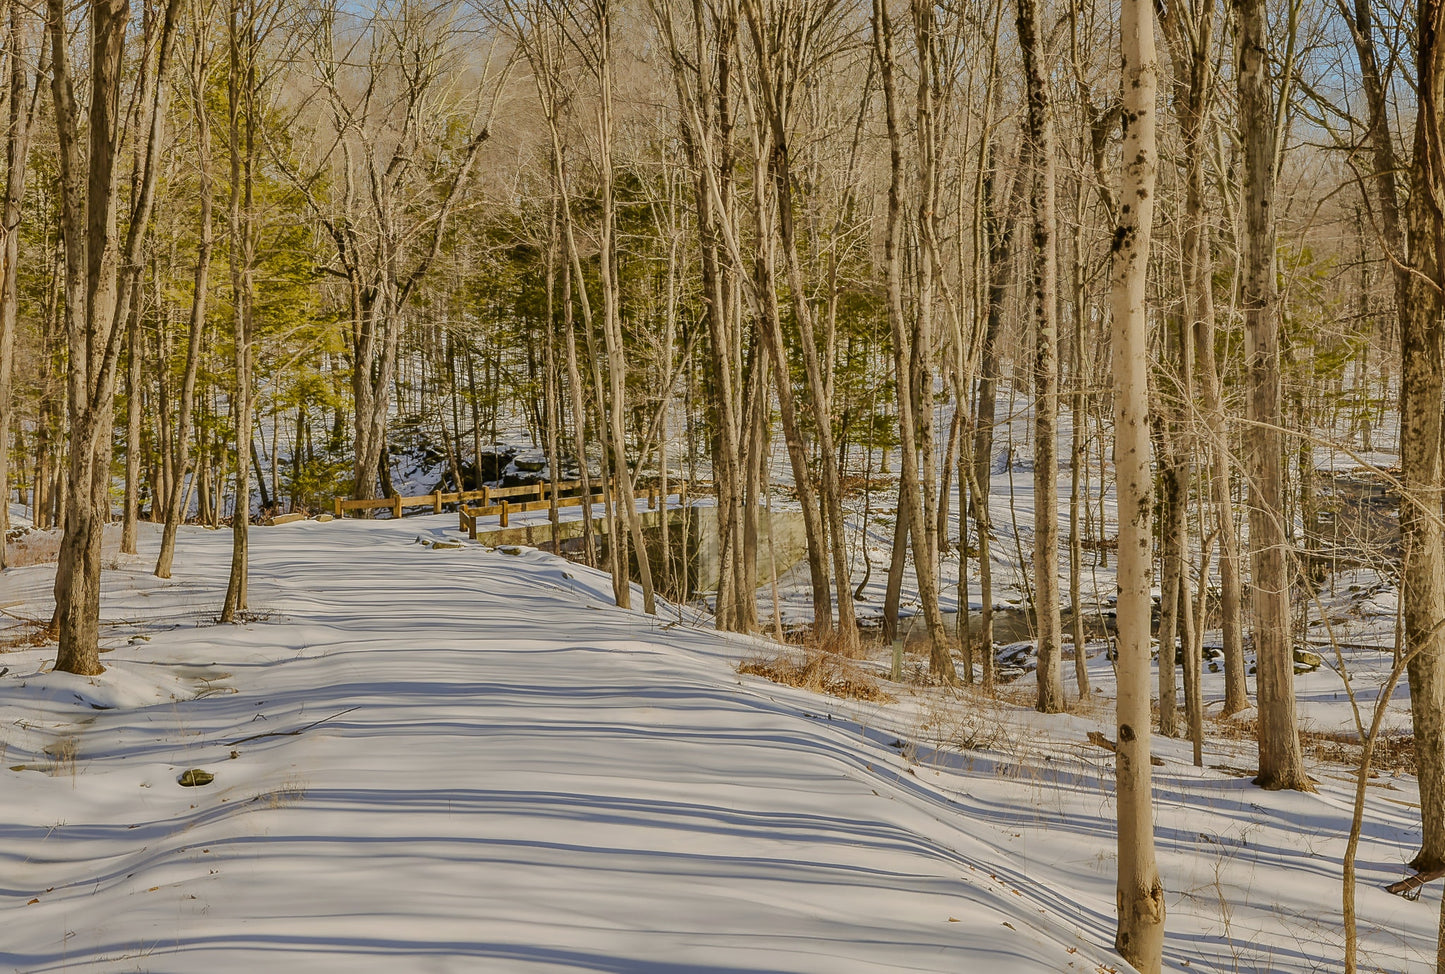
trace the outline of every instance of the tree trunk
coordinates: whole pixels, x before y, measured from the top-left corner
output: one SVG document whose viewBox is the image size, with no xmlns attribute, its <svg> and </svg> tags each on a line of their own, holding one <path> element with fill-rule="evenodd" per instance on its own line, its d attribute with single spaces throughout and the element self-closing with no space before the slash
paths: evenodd
<svg viewBox="0 0 1445 974">
<path fill-rule="evenodd" d="M 65 251 L 65 313 L 70 349 L 67 389 L 70 447 L 65 517 L 55 585 L 58 670 L 85 675 L 102 672 L 98 657 L 100 564 L 103 529 L 109 515 L 109 467 L 115 377 L 123 330 L 118 325 L 117 309 L 125 309 L 134 279 L 128 268 L 138 268 L 154 198 L 161 106 L 166 86 L 157 82 L 167 74 L 175 29 L 177 0 L 167 0 L 153 76 L 144 72 L 139 104 L 143 105 L 145 144 L 143 171 L 130 202 L 130 218 L 122 244 L 117 229 L 115 168 L 120 142 L 124 47 L 131 14 L 128 0 L 92 0 L 90 5 L 89 108 L 82 149 L 82 124 L 73 89 L 64 4 L 48 0 L 53 89 L 62 189 L 62 233 Z M 122 257 L 128 270 L 120 274 Z"/>
<path fill-rule="evenodd" d="M 209 115 L 205 103 L 205 88 L 209 65 L 202 41 L 198 38 L 192 65 L 191 90 L 195 113 L 199 184 L 199 229 L 196 265 L 193 280 L 194 289 L 188 326 L 188 344 L 181 391 L 176 439 L 174 473 L 166 502 L 166 515 L 160 549 L 154 573 L 159 578 L 170 578 L 177 533 L 185 514 L 183 496 L 189 457 L 196 384 L 208 303 L 210 270 L 213 245 L 211 164 Z"/>
<path fill-rule="evenodd" d="M 1409 263 L 1413 272 L 1402 327 L 1401 428 L 1400 441 L 1404 489 L 1400 518 L 1404 552 L 1401 569 L 1405 648 L 1409 655 L 1408 672 L 1422 814 L 1422 847 L 1409 865 L 1420 873 L 1445 867 L 1445 544 L 1440 521 L 1445 490 L 1445 462 L 1441 448 L 1442 423 L 1441 404 L 1445 389 L 1445 326 L 1442 322 L 1441 288 L 1445 286 L 1440 247 L 1445 246 L 1445 218 L 1440 205 L 1445 196 L 1445 134 L 1440 116 L 1445 107 L 1445 5 L 1440 0 L 1420 0 L 1417 81 L 1419 106 L 1414 137 L 1414 155 L 1408 211 Z"/>
<path fill-rule="evenodd" d="M 1304 769 L 1296 725 L 1290 605 L 1290 569 L 1284 523 L 1283 449 L 1278 310 L 1275 275 L 1276 223 L 1273 210 L 1277 151 L 1273 100 L 1267 70 L 1268 53 L 1265 0 L 1234 0 L 1239 22 L 1239 115 L 1244 158 L 1243 185 L 1245 224 L 1241 302 L 1245 318 L 1249 421 L 1247 460 L 1250 479 L 1250 548 L 1254 636 L 1259 698 L 1259 773 L 1254 782 L 1267 789 L 1313 790 Z"/>
<path fill-rule="evenodd" d="M 1112 246 L 1113 344 L 1115 451 L 1119 519 L 1118 572 L 1118 675 L 1116 785 L 1118 808 L 1117 950 L 1143 974 L 1157 974 L 1161 970 L 1165 903 L 1154 855 L 1149 710 L 1151 529 L 1152 482 L 1149 465 L 1146 281 L 1152 229 L 1157 158 L 1156 141 L 1157 62 L 1154 40 L 1154 15 L 1150 0 L 1121 0 L 1121 30 L 1124 143 L 1119 215 Z"/>
<path fill-rule="evenodd" d="M 936 546 L 930 544 L 932 526 L 925 510 L 923 493 L 932 491 L 932 483 L 922 484 L 919 467 L 920 447 L 927 456 L 932 456 L 932 442 L 919 443 L 919 412 L 931 408 L 931 381 L 924 361 L 930 353 L 930 311 L 926 297 L 932 268 L 926 261 L 920 269 L 920 300 L 910 335 L 907 328 L 902 289 L 902 200 L 904 177 L 902 137 L 893 51 L 893 30 L 884 0 L 875 0 L 873 11 L 874 41 L 882 75 L 890 148 L 890 174 L 885 261 L 890 326 L 892 331 L 900 437 L 900 480 L 897 530 L 895 534 L 894 564 L 901 568 L 902 540 L 912 537 L 915 574 L 930 645 L 930 673 L 949 684 L 957 681 L 939 603 Z M 895 573 L 889 569 L 889 596 L 895 594 Z M 926 37 L 920 33 L 921 57 L 928 58 Z M 920 99 L 929 80 L 920 78 Z M 842 588 L 839 598 L 848 598 L 849 589 Z M 896 621 L 896 600 L 892 612 Z M 925 199 L 931 190 L 924 188 Z"/>
<path fill-rule="evenodd" d="M 18 313 L 19 227 L 29 159 L 30 132 L 42 76 L 38 74 L 33 89 L 29 84 L 26 73 L 29 30 L 25 24 L 26 12 L 19 3 L 11 3 L 10 8 L 9 49 L 10 57 L 9 102 L 5 189 L 0 211 L 0 322 L 0 572 L 7 567 L 5 538 L 9 528 L 10 470 L 10 441 L 12 417 L 14 350 Z M 45 70 L 49 59 L 41 57 L 40 72 Z M 38 507 L 33 521 L 40 523 Z"/>
<path fill-rule="evenodd" d="M 1027 89 L 1029 139 L 1034 170 L 1032 194 L 1033 230 L 1033 312 L 1035 333 L 1034 382 L 1034 603 L 1038 629 L 1037 660 L 1037 710 L 1046 713 L 1059 713 L 1066 707 L 1061 668 L 1061 627 L 1058 559 L 1059 536 L 1057 479 L 1058 343 L 1057 299 L 1058 293 L 1057 251 L 1054 238 L 1056 202 L 1053 111 L 1039 20 L 1039 0 L 1018 0 L 1017 24 Z"/>
<path fill-rule="evenodd" d="M 230 243 L 229 256 L 235 369 L 232 408 L 236 449 L 235 493 L 232 515 L 232 555 L 228 585 L 219 621 L 233 624 L 248 607 L 250 480 L 252 452 L 252 401 L 251 352 L 253 285 L 253 165 L 255 158 L 255 40 L 251 6 L 242 7 L 241 0 L 231 0 L 230 11 L 228 92 L 228 144 L 231 184 L 228 213 Z"/>
<path fill-rule="evenodd" d="M 603 299 L 603 319 L 610 389 L 609 411 L 614 466 L 632 545 L 636 553 L 645 612 L 654 615 L 656 610 L 650 559 L 643 537 L 640 516 L 636 505 L 632 475 L 626 455 L 625 422 L 625 394 L 626 354 L 621 330 L 619 280 L 614 240 L 616 228 L 612 144 L 613 134 L 612 89 L 614 84 L 611 51 L 612 18 L 610 0 L 597 0 L 597 70 L 601 96 L 598 114 L 599 164 L 602 180 L 602 222 L 599 246 Z"/>
</svg>

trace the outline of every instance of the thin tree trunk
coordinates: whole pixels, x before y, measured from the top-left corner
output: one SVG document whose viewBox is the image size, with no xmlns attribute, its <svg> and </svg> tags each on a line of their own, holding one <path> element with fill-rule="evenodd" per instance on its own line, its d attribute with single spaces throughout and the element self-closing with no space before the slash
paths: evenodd
<svg viewBox="0 0 1445 974">
<path fill-rule="evenodd" d="M 1155 53 L 1153 9 L 1149 0 L 1121 0 L 1121 30 L 1124 143 L 1119 215 L 1112 246 L 1113 344 L 1115 450 L 1119 517 L 1118 578 L 1118 672 L 1116 786 L 1118 810 L 1117 950 L 1143 974 L 1159 974 L 1162 962 L 1165 902 L 1154 854 L 1149 712 L 1151 520 L 1152 484 L 1149 463 L 1146 280 L 1152 229 L 1157 158 L 1156 137 L 1157 59 Z"/>
<path fill-rule="evenodd" d="M 1254 782 L 1267 789 L 1313 790 L 1304 769 L 1295 716 L 1293 654 L 1289 603 L 1291 575 L 1284 526 L 1283 448 L 1278 311 L 1275 275 L 1275 244 L 1274 189 L 1276 178 L 1276 145 L 1275 114 L 1268 73 L 1266 0 L 1234 0 L 1240 30 L 1239 111 L 1244 159 L 1243 191 L 1245 215 L 1242 292 L 1246 337 L 1249 429 L 1247 459 L 1250 481 L 1250 546 L 1254 635 L 1259 697 L 1259 773 Z"/>
<path fill-rule="evenodd" d="M 621 504 L 625 506 L 628 528 L 638 565 L 645 612 L 654 615 L 656 610 L 650 559 L 642 534 L 641 519 L 636 505 L 632 475 L 626 456 L 625 423 L 625 389 L 626 359 L 620 320 L 620 299 L 614 240 L 616 228 L 612 147 L 613 132 L 612 91 L 613 85 L 611 47 L 612 18 L 610 0 L 596 0 L 598 17 L 597 47 L 599 58 L 597 69 L 601 95 L 598 113 L 602 208 L 600 255 L 603 301 L 604 335 L 607 352 L 610 387 L 609 413 L 612 430 L 612 446 Z"/>
<path fill-rule="evenodd" d="M 255 55 L 253 8 L 241 0 L 231 0 L 230 11 L 228 92 L 228 140 L 231 186 L 228 213 L 230 243 L 229 254 L 235 369 L 232 410 L 236 448 L 235 494 L 232 515 L 232 555 L 228 585 L 220 617 L 222 623 L 234 623 L 248 607 L 250 476 L 252 449 L 252 404 L 251 351 L 253 284 L 252 255 L 254 246 L 252 194 L 256 115 L 254 109 Z"/>
<path fill-rule="evenodd" d="M 902 291 L 902 200 L 904 173 L 897 87 L 894 74 L 893 30 L 884 0 L 874 0 L 873 13 L 875 47 L 883 81 L 890 147 L 890 173 L 887 233 L 885 237 L 885 269 L 893 343 L 900 437 L 899 531 L 895 533 L 894 565 L 900 562 L 902 533 L 906 530 L 913 542 L 914 570 L 930 643 L 930 673 L 948 683 L 957 682 L 939 603 L 936 547 L 929 544 L 931 527 L 924 505 L 923 493 L 932 491 L 932 483 L 921 483 L 919 461 L 918 411 L 929 407 L 931 384 L 923 360 L 930 352 L 928 284 L 920 283 L 920 301 L 911 335 L 907 330 Z M 920 272 L 931 280 L 932 264 L 925 261 Z M 932 457 L 932 442 L 921 445 L 926 455 Z M 889 590 L 894 591 L 895 573 L 890 569 Z M 846 599 L 850 588 L 840 586 L 840 598 Z M 919 79 L 920 90 L 926 89 L 928 79 Z"/>
<path fill-rule="evenodd" d="M 0 572 L 7 567 L 5 538 L 9 528 L 10 470 L 10 443 L 13 418 L 13 385 L 14 351 L 18 312 L 19 231 L 29 158 L 30 133 L 37 100 L 49 59 L 42 56 L 33 88 L 28 81 L 26 70 L 30 45 L 26 10 L 18 3 L 10 3 L 9 35 L 10 77 L 5 189 L 0 211 L 0 283 Z M 33 521 L 39 523 L 38 511 L 34 509 Z"/>
<path fill-rule="evenodd" d="M 1442 499 L 1445 495 L 1445 458 L 1442 454 L 1442 397 L 1445 393 L 1445 325 L 1442 321 L 1442 288 L 1445 282 L 1440 249 L 1445 245 L 1445 215 L 1441 208 L 1445 193 L 1445 132 L 1440 114 L 1445 110 L 1445 5 L 1439 0 L 1419 0 L 1416 85 L 1419 101 L 1408 212 L 1409 262 L 1413 272 L 1402 327 L 1401 412 L 1400 445 L 1405 492 L 1400 517 L 1404 553 L 1401 566 L 1403 623 L 1422 814 L 1422 845 L 1410 865 L 1420 873 L 1445 867 L 1445 622 L 1445 535 L 1441 528 Z"/>
<path fill-rule="evenodd" d="M 1058 559 L 1057 423 L 1058 395 L 1057 249 L 1054 238 L 1056 201 L 1053 112 L 1043 48 L 1038 0 L 1018 0 L 1017 23 L 1027 89 L 1029 135 L 1033 165 L 1033 313 L 1035 334 L 1034 377 L 1034 603 L 1038 629 L 1037 658 L 1038 710 L 1045 713 L 1059 713 L 1066 707 L 1061 668 L 1061 628 Z"/>
<path fill-rule="evenodd" d="M 175 471 L 166 505 L 166 517 L 155 573 L 160 578 L 170 578 L 177 533 L 185 512 L 182 497 L 188 463 L 195 392 L 209 293 L 209 278 L 214 239 L 212 214 L 213 194 L 211 179 L 210 127 L 205 88 L 209 65 L 202 38 L 198 37 L 192 64 L 191 91 L 194 105 L 197 145 L 197 167 L 199 178 L 199 228 L 196 265 L 193 280 L 194 289 L 188 326 L 188 344 L 181 391 L 174 466 Z"/>
<path fill-rule="evenodd" d="M 131 21 L 128 0 L 93 0 L 90 5 L 89 112 L 85 122 L 86 146 L 82 149 L 81 115 L 75 102 L 64 5 L 57 0 L 48 0 L 53 89 L 63 202 L 62 221 L 66 260 L 65 311 L 70 350 L 67 390 L 70 444 L 65 520 L 55 580 L 55 625 L 60 639 L 55 669 L 89 676 L 102 671 L 98 655 L 101 542 L 109 510 L 109 469 L 115 374 L 124 332 L 117 320 L 128 302 L 153 206 L 162 103 L 175 29 L 178 0 L 169 0 L 160 26 L 154 73 L 143 72 L 139 103 L 143 106 L 145 145 L 143 169 L 130 203 L 130 220 L 122 243 L 117 228 L 115 167 L 120 143 L 125 38 Z M 147 17 L 147 34 L 158 27 Z M 123 259 L 128 272 L 119 273 Z"/>
</svg>

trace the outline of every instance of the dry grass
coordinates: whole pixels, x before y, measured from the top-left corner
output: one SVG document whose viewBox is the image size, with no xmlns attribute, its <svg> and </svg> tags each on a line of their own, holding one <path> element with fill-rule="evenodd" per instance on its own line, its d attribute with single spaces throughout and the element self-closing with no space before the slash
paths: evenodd
<svg viewBox="0 0 1445 974">
<path fill-rule="evenodd" d="M 1363 748 L 1354 731 L 1317 731 L 1301 729 L 1299 735 L 1302 749 L 1306 757 L 1312 760 L 1340 765 L 1351 769 L 1359 767 Z M 1382 732 L 1376 741 L 1371 760 L 1371 772 L 1416 775 L 1415 741 L 1412 733 L 1388 734 Z M 1258 732 L 1257 718 L 1250 716 L 1210 720 L 1210 739 L 1243 743 L 1256 741 Z"/>
<path fill-rule="evenodd" d="M 79 740 L 75 735 L 65 734 L 42 749 L 51 762 L 45 772 L 56 777 L 68 774 L 74 781 L 77 771 L 76 762 L 79 750 Z"/>
<path fill-rule="evenodd" d="M 917 737 L 942 751 L 990 750 L 1015 754 L 1019 752 L 1021 743 L 1010 703 L 987 695 L 980 689 L 959 690 L 955 696 L 935 696 L 920 714 L 920 724 Z"/>
<path fill-rule="evenodd" d="M 50 630 L 48 621 L 21 619 L 6 626 L 0 633 L 0 653 L 15 651 L 42 646 L 54 638 L 54 633 Z"/>
<path fill-rule="evenodd" d="M 257 796 L 257 800 L 265 803 L 269 808 L 276 809 L 291 807 L 300 803 L 306 796 L 308 790 L 305 781 L 298 777 L 293 776 L 286 779 L 276 788 Z"/>
<path fill-rule="evenodd" d="M 15 568 L 56 563 L 62 534 L 58 529 L 39 530 L 28 528 L 18 528 L 9 532 L 6 537 L 6 557 L 8 565 Z"/>
<path fill-rule="evenodd" d="M 1301 744 L 1309 757 L 1358 769 L 1362 753 L 1362 745 L 1353 733 L 1301 731 Z M 1377 738 L 1371 759 L 1371 772 L 1416 774 L 1415 742 L 1412 734 L 1382 734 Z"/>
<path fill-rule="evenodd" d="M 57 563 L 62 531 L 59 527 L 43 529 L 24 526 L 11 529 L 6 536 L 6 556 L 8 565 L 15 568 Z M 109 557 L 104 567 L 111 568 L 123 565 L 119 550 L 122 530 L 120 521 L 104 525 L 102 554 Z"/>
<path fill-rule="evenodd" d="M 739 673 L 761 676 L 774 682 L 844 698 L 890 703 L 894 699 L 882 689 L 877 680 L 845 656 L 814 648 L 805 650 L 787 650 L 770 657 L 757 657 L 741 661 L 736 668 Z"/>
</svg>

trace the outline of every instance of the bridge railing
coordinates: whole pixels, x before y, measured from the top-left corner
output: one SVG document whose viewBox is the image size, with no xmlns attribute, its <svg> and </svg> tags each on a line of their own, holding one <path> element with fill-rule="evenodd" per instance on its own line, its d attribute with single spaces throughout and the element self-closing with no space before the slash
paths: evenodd
<svg viewBox="0 0 1445 974">
<path fill-rule="evenodd" d="M 333 513 L 336 518 L 344 517 L 350 512 L 386 509 L 395 518 L 403 517 L 407 509 L 430 508 L 426 513 L 441 514 L 445 505 L 458 504 L 460 528 L 475 537 L 475 518 L 498 515 L 501 526 L 506 527 L 511 514 L 551 508 L 554 496 L 558 508 L 583 505 L 582 481 L 547 482 L 513 487 L 492 488 L 486 487 L 471 491 L 447 492 L 440 491 L 419 495 L 401 495 L 363 500 L 335 497 Z M 647 497 L 649 509 L 655 508 L 661 499 L 661 488 L 657 478 L 640 478 L 635 485 L 635 497 Z M 708 490 L 708 484 L 691 485 L 686 481 L 673 481 L 668 484 L 669 493 L 676 493 L 685 499 L 691 490 Z M 591 486 L 591 504 L 603 498 L 604 485 L 594 482 Z M 614 502 L 618 496 L 615 481 L 608 485 Z"/>
</svg>

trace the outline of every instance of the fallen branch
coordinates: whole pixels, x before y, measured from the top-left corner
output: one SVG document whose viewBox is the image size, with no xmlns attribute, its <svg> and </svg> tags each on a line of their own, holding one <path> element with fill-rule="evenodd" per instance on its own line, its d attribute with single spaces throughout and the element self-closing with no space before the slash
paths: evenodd
<svg viewBox="0 0 1445 974">
<path fill-rule="evenodd" d="M 244 743 L 275 736 L 296 736 L 319 725 L 351 712 L 360 708 L 351 707 L 296 729 L 285 731 L 266 732 L 242 738 L 227 745 L 232 747 Z"/>
<path fill-rule="evenodd" d="M 1445 876 L 1445 868 L 1439 868 L 1408 876 L 1401 880 L 1386 886 L 1385 891 L 1400 896 L 1412 902 L 1418 899 L 1425 885 L 1434 880 Z"/>
</svg>

